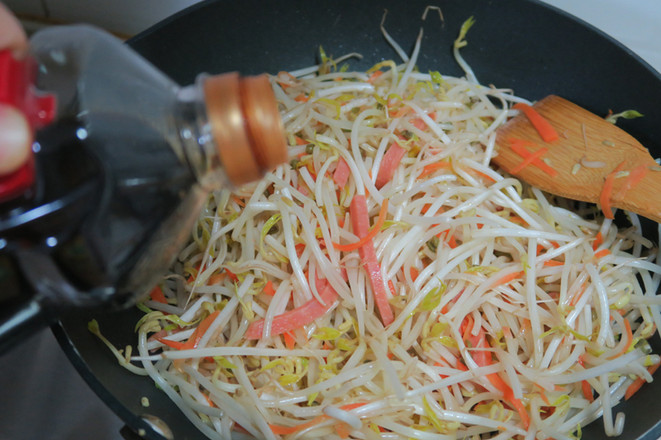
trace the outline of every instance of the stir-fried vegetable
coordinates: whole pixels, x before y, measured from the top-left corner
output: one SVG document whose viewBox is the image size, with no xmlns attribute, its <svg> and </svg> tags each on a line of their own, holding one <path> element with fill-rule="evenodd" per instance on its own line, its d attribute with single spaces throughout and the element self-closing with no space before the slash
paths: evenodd
<svg viewBox="0 0 661 440">
<path fill-rule="evenodd" d="M 415 67 L 418 46 L 404 63 L 382 62 L 366 73 L 335 70 L 327 56 L 315 74 L 281 73 L 272 79 L 290 141 L 291 161 L 250 187 L 213 194 L 198 224 L 193 242 L 180 254 L 180 261 L 146 305 L 152 308 L 140 324 L 139 355 L 132 357 L 209 438 L 230 438 L 232 431 L 246 431 L 257 438 L 467 439 L 572 439 L 580 437 L 580 427 L 602 414 L 607 434 L 621 433 L 624 415 L 612 416 L 614 405 L 639 389 L 659 363 L 646 341 L 661 323 L 657 291 L 661 270 L 654 262 L 652 244 L 644 238 L 634 215 L 630 227 L 619 228 L 595 207 L 582 210 L 591 220 L 578 216 L 567 201 L 555 199 L 489 167 L 497 127 L 513 114 L 512 104 L 527 102 L 508 91 L 477 84 L 471 71 L 466 79 L 419 72 Z M 540 157 L 519 145 L 527 165 L 544 167 Z M 455 46 L 455 52 L 464 45 L 468 22 Z M 609 214 L 610 192 L 605 188 L 602 203 Z"/>
</svg>

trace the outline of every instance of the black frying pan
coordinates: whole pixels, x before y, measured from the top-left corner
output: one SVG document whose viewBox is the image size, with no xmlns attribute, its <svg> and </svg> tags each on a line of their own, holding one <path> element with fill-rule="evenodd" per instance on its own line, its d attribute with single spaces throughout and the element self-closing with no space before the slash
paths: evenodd
<svg viewBox="0 0 661 440">
<path fill-rule="evenodd" d="M 385 7 L 389 11 L 386 23 L 387 29 L 406 51 L 412 48 L 420 26 L 424 26 L 425 32 L 419 64 L 421 70 L 436 70 L 449 75 L 462 75 L 451 54 L 451 46 L 461 24 L 472 14 L 477 22 L 468 35 L 468 46 L 461 51 L 482 83 L 512 88 L 519 95 L 535 100 L 552 93 L 565 97 L 598 114 L 635 108 L 646 117 L 619 124 L 651 149 L 653 156 L 661 155 L 661 76 L 625 48 L 591 27 L 536 1 L 512 0 L 389 0 L 282 0 L 278 1 L 244 0 L 232 2 L 217 0 L 199 4 L 167 20 L 132 39 L 130 45 L 181 84 L 191 84 L 199 72 L 217 73 L 236 69 L 246 74 L 294 69 L 314 64 L 320 44 L 329 55 L 339 56 L 356 50 L 364 55 L 363 61 L 350 61 L 351 69 L 366 69 L 382 59 L 395 59 L 396 55 L 381 36 L 379 26 Z M 140 315 L 133 310 L 109 315 L 101 312 L 64 318 L 53 330 L 72 362 L 99 396 L 134 430 L 146 429 L 145 438 L 162 439 L 139 417 L 147 412 L 167 422 L 177 440 L 203 438 L 149 379 L 135 376 L 119 367 L 109 351 L 87 331 L 86 324 L 92 316 L 97 318 L 105 335 L 118 346 L 134 343 L 133 327 Z M 655 440 L 661 436 L 661 412 L 656 409 L 661 389 L 661 380 L 646 386 L 630 401 L 616 408 L 626 412 L 626 427 L 621 439 Z M 583 430 L 583 438 L 591 440 L 606 439 L 599 420 Z M 442 7 L 445 23 L 441 25 L 437 12 L 430 14 L 424 23 L 419 18 L 429 3 Z M 647 236 L 657 242 L 656 226 L 649 223 L 645 225 Z M 139 402 L 144 395 L 152 404 L 144 409 Z M 652 341 L 657 353 L 661 352 L 656 335 Z"/>
</svg>

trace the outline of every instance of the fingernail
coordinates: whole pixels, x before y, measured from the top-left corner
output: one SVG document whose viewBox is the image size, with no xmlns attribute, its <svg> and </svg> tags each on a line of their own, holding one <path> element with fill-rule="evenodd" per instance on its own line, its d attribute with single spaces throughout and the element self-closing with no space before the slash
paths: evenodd
<svg viewBox="0 0 661 440">
<path fill-rule="evenodd" d="M 0 104 L 0 175 L 8 174 L 16 170 L 26 162 L 29 156 L 32 138 L 31 131 L 23 114 L 13 107 L 4 104 Z"/>
</svg>

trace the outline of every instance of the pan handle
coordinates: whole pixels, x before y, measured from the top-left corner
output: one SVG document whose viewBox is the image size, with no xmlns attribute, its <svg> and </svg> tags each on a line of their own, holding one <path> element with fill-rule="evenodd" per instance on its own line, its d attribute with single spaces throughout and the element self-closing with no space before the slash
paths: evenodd
<svg viewBox="0 0 661 440">
<path fill-rule="evenodd" d="M 29 249 L 20 249 L 15 252 L 16 261 L 29 286 L 26 290 L 31 290 L 5 303 L 0 302 L 0 355 L 21 341 L 50 324 L 61 313 L 66 310 L 97 306 L 104 303 L 109 295 L 105 290 L 101 289 L 91 292 L 81 291 L 70 284 L 50 257 L 46 254 Z"/>
<path fill-rule="evenodd" d="M 44 328 L 48 323 L 48 314 L 37 300 L 33 299 L 17 304 L 4 305 L 0 311 L 0 355 L 6 352 L 19 342 L 24 340 L 38 331 Z"/>
</svg>

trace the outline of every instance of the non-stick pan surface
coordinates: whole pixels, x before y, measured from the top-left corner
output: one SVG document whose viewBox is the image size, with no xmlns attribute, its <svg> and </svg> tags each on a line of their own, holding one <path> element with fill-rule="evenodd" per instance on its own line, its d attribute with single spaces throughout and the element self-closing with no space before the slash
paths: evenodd
<svg viewBox="0 0 661 440">
<path fill-rule="evenodd" d="M 387 8 L 386 29 L 405 50 L 411 50 L 421 25 L 425 31 L 418 65 L 422 71 L 436 70 L 449 75 L 462 75 L 451 55 L 451 46 L 463 21 L 474 15 L 476 23 L 468 34 L 468 45 L 461 51 L 482 83 L 511 88 L 519 95 L 535 100 L 553 92 L 600 114 L 634 108 L 644 114 L 644 118 L 621 122 L 622 126 L 649 148 L 654 156 L 661 155 L 661 77 L 632 53 L 596 30 L 536 1 L 514 0 L 390 0 L 294 0 L 266 1 L 258 0 L 220 1 L 199 4 L 138 35 L 129 44 L 180 84 L 191 84 L 199 72 L 216 73 L 237 70 L 245 74 L 297 69 L 316 63 L 319 46 L 335 57 L 351 52 L 361 52 L 363 59 L 349 61 L 352 69 L 366 69 L 383 59 L 397 59 L 396 54 L 383 38 L 378 26 Z M 104 334 L 119 347 L 136 342 L 133 327 L 140 314 L 133 309 L 120 313 L 94 312 L 65 318 L 54 330 L 68 356 L 93 389 L 133 429 L 146 429 L 146 438 L 161 439 L 139 419 L 142 414 L 152 414 L 167 422 L 177 440 L 203 438 L 149 379 L 135 376 L 118 366 L 114 356 L 85 329 L 90 318 L 97 317 Z M 660 413 L 657 406 L 661 380 L 646 386 L 629 402 L 616 408 L 627 413 L 623 440 L 655 440 L 661 436 Z M 583 438 L 593 440 L 606 439 L 599 420 L 583 430 Z M 429 4 L 440 6 L 445 20 L 442 24 L 437 12 L 431 11 L 423 23 L 420 15 Z M 656 241 L 656 225 L 646 224 L 647 236 Z M 140 404 L 142 396 L 149 398 L 150 406 L 146 408 Z M 655 351 L 659 353 L 658 337 L 654 337 Z"/>
</svg>

